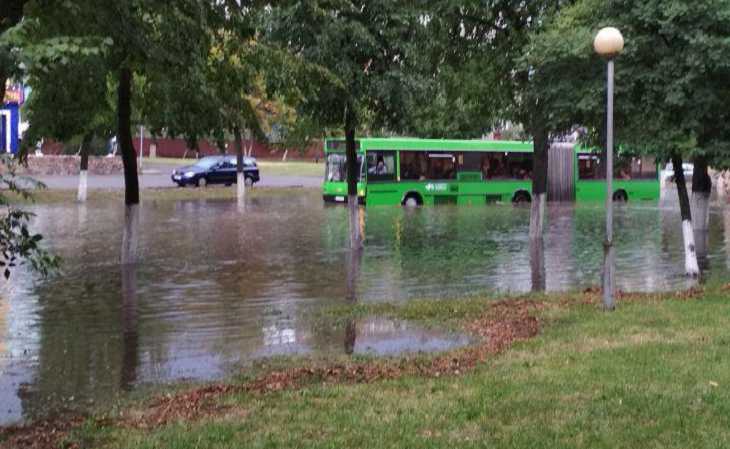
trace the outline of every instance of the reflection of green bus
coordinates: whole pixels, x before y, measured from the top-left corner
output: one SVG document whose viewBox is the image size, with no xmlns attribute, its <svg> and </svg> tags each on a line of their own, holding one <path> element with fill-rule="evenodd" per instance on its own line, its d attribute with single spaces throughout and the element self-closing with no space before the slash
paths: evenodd
<svg viewBox="0 0 730 449">
<path fill-rule="evenodd" d="M 488 202 L 531 202 L 531 181 L 533 165 L 533 146 L 531 142 L 475 140 L 449 140 L 398 138 L 365 138 L 357 141 L 358 165 L 358 197 L 369 205 L 405 205 L 409 206 L 443 204 L 484 204 Z M 341 139 L 325 140 L 326 167 L 323 194 L 324 201 L 347 202 L 345 142 Z M 654 184 L 650 181 L 635 182 L 626 180 L 617 181 L 615 185 L 630 198 L 657 198 L 659 186 L 654 166 Z M 601 199 L 600 185 L 606 185 L 598 180 L 600 170 L 595 170 L 593 179 L 580 178 L 574 187 L 579 199 Z M 588 176 L 588 169 L 596 165 L 592 155 L 575 152 L 573 169 Z M 639 170 L 641 177 L 648 174 Z M 622 192 L 617 199 L 623 199 Z"/>
</svg>

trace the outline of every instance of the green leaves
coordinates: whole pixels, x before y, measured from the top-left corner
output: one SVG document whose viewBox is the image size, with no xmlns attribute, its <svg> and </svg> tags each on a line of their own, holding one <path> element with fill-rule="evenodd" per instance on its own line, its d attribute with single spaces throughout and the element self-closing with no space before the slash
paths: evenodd
<svg viewBox="0 0 730 449">
<path fill-rule="evenodd" d="M 44 185 L 29 178 L 19 177 L 15 174 L 15 161 L 7 156 L 1 156 L 2 164 L 6 166 L 8 171 L 0 176 L 0 185 L 4 194 L 0 195 L 0 205 L 5 209 L 0 216 L 0 269 L 7 280 L 11 276 L 12 270 L 24 264 L 30 264 L 31 268 L 42 275 L 47 276 L 59 268 L 60 260 L 45 250 L 41 245 L 42 235 L 33 233 L 29 230 L 29 224 L 34 214 L 18 209 L 8 203 L 7 193 L 15 194 L 25 199 L 32 199 L 31 189 L 44 188 Z"/>
<path fill-rule="evenodd" d="M 417 28 L 423 27 L 414 8 L 408 4 L 386 1 L 357 2 L 356 1 L 281 1 L 265 18 L 265 39 L 272 44 L 286 48 L 293 58 L 289 59 L 292 79 L 299 97 L 294 105 L 299 115 L 318 122 L 323 127 L 344 127 L 346 108 L 355 108 L 352 118 L 358 126 L 373 128 L 385 128 L 395 131 L 407 128 L 414 96 L 418 93 L 414 88 L 420 86 L 410 78 L 415 72 L 407 71 L 413 55 L 410 51 Z"/>
<path fill-rule="evenodd" d="M 616 61 L 616 95 L 615 116 L 617 141 L 632 147 L 647 147 L 663 158 L 671 151 L 688 151 L 694 148 L 707 149 L 728 137 L 724 126 L 714 125 L 728 122 L 726 108 L 721 106 L 729 101 L 726 84 L 730 47 L 725 45 L 730 29 L 730 3 L 724 0 L 704 0 L 690 4 L 675 0 L 622 0 L 609 3 L 598 0 L 581 0 L 560 12 L 543 33 L 531 36 L 531 52 L 523 59 L 522 63 L 534 65 L 547 82 L 536 85 L 538 94 L 551 105 L 552 125 L 559 128 L 578 124 L 598 131 L 604 127 L 605 95 L 605 64 L 593 54 L 591 46 L 593 35 L 603 26 L 616 26 L 623 32 L 626 42 L 625 50 Z"/>
</svg>

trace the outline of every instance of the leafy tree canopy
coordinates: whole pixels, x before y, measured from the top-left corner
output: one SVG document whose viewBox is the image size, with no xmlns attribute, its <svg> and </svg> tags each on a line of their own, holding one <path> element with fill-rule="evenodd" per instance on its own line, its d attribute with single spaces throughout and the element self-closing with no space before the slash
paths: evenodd
<svg viewBox="0 0 730 449">
<path fill-rule="evenodd" d="M 582 0 L 561 12 L 543 35 L 533 37 L 530 50 L 522 62 L 536 70 L 535 76 L 543 78 L 545 82 L 539 84 L 539 93 L 550 106 L 551 123 L 559 130 L 578 124 L 586 126 L 600 137 L 605 115 L 605 64 L 593 53 L 592 42 L 596 32 L 603 26 L 613 26 L 621 29 L 626 41 L 625 50 L 616 60 L 616 94 L 615 117 L 617 142 L 635 148 L 644 148 L 666 159 L 670 153 L 695 151 L 723 159 L 728 152 L 727 107 L 730 90 L 726 81 L 730 72 L 730 2 L 723 0 L 704 0 L 690 3 L 676 0 L 615 0 L 608 2 L 596 0 Z"/>
</svg>

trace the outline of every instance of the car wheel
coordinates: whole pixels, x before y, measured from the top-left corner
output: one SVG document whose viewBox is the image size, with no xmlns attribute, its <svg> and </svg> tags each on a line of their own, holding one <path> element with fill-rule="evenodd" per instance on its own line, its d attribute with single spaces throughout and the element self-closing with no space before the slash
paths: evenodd
<svg viewBox="0 0 730 449">
<path fill-rule="evenodd" d="M 207 183 L 207 180 L 204 178 L 206 177 L 200 177 L 197 182 L 197 186 L 200 187 L 206 187 Z"/>
<path fill-rule="evenodd" d="M 254 184 L 253 178 L 249 177 L 245 177 L 244 184 L 245 186 L 250 187 Z"/>
</svg>

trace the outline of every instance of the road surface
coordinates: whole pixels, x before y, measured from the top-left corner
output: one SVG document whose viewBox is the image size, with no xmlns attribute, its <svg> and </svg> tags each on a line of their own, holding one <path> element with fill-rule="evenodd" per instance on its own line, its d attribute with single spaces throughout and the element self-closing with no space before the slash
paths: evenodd
<svg viewBox="0 0 730 449">
<path fill-rule="evenodd" d="M 255 186 L 268 187 L 320 187 L 322 183 L 322 177 L 287 175 L 267 175 L 262 172 L 260 181 Z M 49 189 L 62 190 L 75 190 L 78 186 L 78 175 L 39 175 L 32 177 L 44 183 Z M 140 188 L 176 187 L 170 178 L 170 172 L 156 169 L 139 176 Z M 112 175 L 88 175 L 88 189 L 124 189 L 124 179 L 122 174 L 114 174 Z"/>
</svg>

